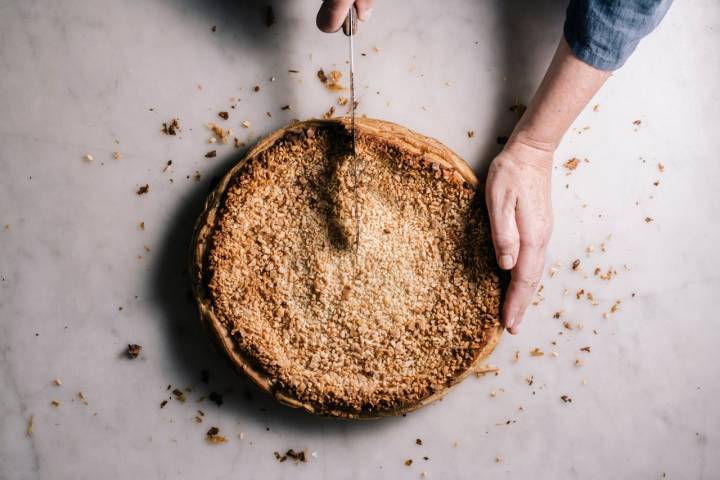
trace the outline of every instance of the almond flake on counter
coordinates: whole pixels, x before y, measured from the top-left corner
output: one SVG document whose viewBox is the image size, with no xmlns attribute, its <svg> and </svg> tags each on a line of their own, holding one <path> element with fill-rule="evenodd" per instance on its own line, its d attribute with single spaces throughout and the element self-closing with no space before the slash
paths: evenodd
<svg viewBox="0 0 720 480">
<path fill-rule="evenodd" d="M 530 351 L 530 355 L 534 357 L 544 356 L 544 353 L 539 347 L 535 347 Z"/>
<path fill-rule="evenodd" d="M 246 120 L 242 122 L 241 125 L 246 128 L 250 128 L 251 126 L 251 122 L 248 120 Z"/>
<path fill-rule="evenodd" d="M 134 359 L 138 357 L 141 352 L 142 348 L 143 347 L 137 344 L 128 344 L 127 349 L 127 355 L 130 359 Z"/>
<path fill-rule="evenodd" d="M 574 157 L 570 159 L 563 163 L 563 167 L 570 171 L 571 171 L 575 170 L 578 166 L 580 162 L 579 158 Z"/>
</svg>

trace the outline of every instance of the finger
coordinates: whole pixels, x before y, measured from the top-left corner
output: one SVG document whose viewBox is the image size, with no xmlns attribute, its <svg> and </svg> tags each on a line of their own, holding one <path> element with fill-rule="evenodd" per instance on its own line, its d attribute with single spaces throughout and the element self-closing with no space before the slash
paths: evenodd
<svg viewBox="0 0 720 480">
<path fill-rule="evenodd" d="M 533 296 L 537 290 L 542 274 L 546 245 L 544 241 L 521 241 L 517 263 L 513 270 L 510 284 L 507 291 L 502 314 L 503 324 L 511 334 L 517 334 L 525 312 Z"/>
<path fill-rule="evenodd" d="M 371 16 L 375 0 L 356 0 L 355 5 L 358 12 L 358 18 L 362 21 L 367 21 Z"/>
<path fill-rule="evenodd" d="M 353 3 L 353 0 L 324 0 L 323 3 L 318 12 L 316 22 L 319 29 L 324 32 L 329 33 L 336 32 L 341 26 L 347 16 L 350 7 Z"/>
<path fill-rule="evenodd" d="M 520 243 L 519 237 L 519 233 L 516 220 L 516 199 L 515 194 L 510 191 L 505 191 L 501 195 L 489 190 L 487 201 L 492 233 L 492 238 L 498 264 L 502 269 L 509 270 L 513 268 L 517 262 Z"/>
</svg>

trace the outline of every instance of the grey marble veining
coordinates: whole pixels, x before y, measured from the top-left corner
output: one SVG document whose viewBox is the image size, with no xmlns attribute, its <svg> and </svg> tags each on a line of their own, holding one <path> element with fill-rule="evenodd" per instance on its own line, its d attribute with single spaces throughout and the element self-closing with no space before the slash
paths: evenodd
<svg viewBox="0 0 720 480">
<path fill-rule="evenodd" d="M 716 302 L 720 290 L 718 126 L 720 122 L 720 31 L 720 5 L 714 0 L 676 2 L 662 25 L 612 78 L 576 122 L 557 153 L 553 196 L 556 224 L 543 283 L 545 300 L 529 311 L 520 337 L 504 336 L 489 363 L 500 367 L 500 375 L 467 379 L 441 402 L 404 417 L 357 424 L 319 419 L 279 406 L 236 376 L 205 339 L 189 299 L 184 264 L 191 226 L 215 177 L 241 157 L 232 146 L 213 145 L 219 156 L 206 160 L 207 121 L 217 121 L 219 110 L 230 110 L 228 125 L 248 144 L 291 120 L 321 115 L 337 100 L 314 77 L 318 68 L 345 70 L 346 42 L 340 35 L 323 35 L 314 28 L 315 1 L 273 2 L 277 22 L 269 29 L 264 24 L 266 2 L 209 0 L 87 1 L 0 1 L 0 480 L 173 478 L 314 479 L 440 478 L 642 478 L 720 478 L 720 379 L 716 370 L 720 332 Z M 508 133 L 515 118 L 508 108 L 517 99 L 526 102 L 539 82 L 562 30 L 564 1 L 495 1 L 379 2 L 357 39 L 360 113 L 397 122 L 443 141 L 482 173 L 497 150 L 496 137 Z M 292 448 L 315 452 L 307 464 L 277 463 L 272 453 Z M 161 409 L 168 387 L 193 387 L 184 405 L 174 399 Z M 183 132 L 175 138 L 161 134 L 160 125 L 173 117 L 179 117 Z M 225 445 L 207 445 L 203 435 L 213 425 L 230 439 Z M 121 354 L 129 342 L 143 345 L 142 355 L 131 362 Z M 619 274 L 609 282 L 593 277 L 594 267 L 615 268 Z M 572 156 L 587 160 L 568 176 L 561 164 Z M 200 398 L 213 391 L 224 394 L 222 407 Z M 579 288 L 592 292 L 599 305 L 575 298 Z M 579 257 L 588 279 L 568 266 Z M 33 437 L 25 435 L 29 416 L 33 416 Z M 151 187 L 147 196 L 134 193 L 144 183 Z M 543 357 L 529 357 L 535 346 L 546 352 Z M 202 383 L 201 369 L 210 371 L 209 384 Z M 617 299 L 619 311 L 603 319 Z M 195 422 L 198 408 L 205 413 L 201 425 Z M 231 110 L 230 96 L 242 100 Z"/>
</svg>

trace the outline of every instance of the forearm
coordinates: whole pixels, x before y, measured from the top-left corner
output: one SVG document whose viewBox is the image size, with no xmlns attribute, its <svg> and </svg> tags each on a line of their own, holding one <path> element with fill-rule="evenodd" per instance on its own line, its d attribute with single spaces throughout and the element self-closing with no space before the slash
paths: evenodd
<svg viewBox="0 0 720 480">
<path fill-rule="evenodd" d="M 610 72 L 597 69 L 578 59 L 570 50 L 565 40 L 562 39 L 542 82 L 523 116 L 515 128 L 508 142 L 508 149 L 517 143 L 550 152 L 555 150 L 569 127 L 610 75 Z"/>
</svg>

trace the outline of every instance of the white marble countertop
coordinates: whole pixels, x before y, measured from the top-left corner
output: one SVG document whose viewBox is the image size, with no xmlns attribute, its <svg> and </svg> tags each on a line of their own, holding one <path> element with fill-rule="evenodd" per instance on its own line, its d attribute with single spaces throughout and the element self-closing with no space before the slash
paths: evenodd
<svg viewBox="0 0 720 480">
<path fill-rule="evenodd" d="M 545 301 L 530 310 L 519 337 L 504 336 L 489 363 L 500 368 L 499 376 L 471 377 L 440 402 L 403 418 L 357 423 L 319 419 L 278 405 L 234 374 L 205 338 L 190 300 L 184 264 L 191 225 L 214 178 L 240 158 L 233 146 L 217 146 L 218 157 L 206 160 L 207 121 L 224 123 L 249 142 L 294 119 L 322 115 L 338 97 L 319 85 L 317 69 L 345 68 L 346 42 L 340 35 L 325 36 L 314 29 L 315 1 L 273 2 L 277 22 L 268 29 L 264 23 L 266 3 L 240 0 L 0 1 L 0 479 L 315 479 L 442 478 L 652 478 L 709 479 L 720 478 L 720 377 L 717 372 L 720 323 L 715 302 L 720 291 L 720 203 L 718 145 L 720 118 L 720 5 L 714 0 L 675 3 L 661 27 L 643 42 L 626 66 L 614 75 L 569 132 L 555 159 L 554 198 L 556 222 L 544 283 Z M 441 140 L 482 171 L 498 148 L 495 137 L 507 134 L 515 117 L 507 107 L 532 95 L 560 37 L 565 1 L 494 1 L 394 2 L 379 0 L 373 19 L 360 30 L 357 63 L 361 113 L 397 122 Z M 278 463 L 272 453 L 292 448 L 313 453 L 305 464 Z M 209 426 L 218 426 L 229 443 L 209 446 L 204 439 Z M 179 117 L 182 133 L 172 138 L 160 132 L 161 123 Z M 184 404 L 171 399 L 166 385 L 191 389 Z M 122 353 L 128 342 L 144 346 L 138 360 L 128 360 Z M 572 156 L 587 160 L 568 176 L 561 164 Z M 593 276 L 594 267 L 618 270 L 611 282 Z M 213 391 L 223 393 L 223 406 L 197 400 Z M 594 294 L 598 307 L 574 294 L 581 288 Z M 568 267 L 578 257 L 588 278 Z M 528 355 L 535 346 L 546 352 L 541 358 Z M 230 110 L 229 121 L 218 121 L 220 110 Z M 33 416 L 33 436 L 25 435 L 29 417 Z M 616 299 L 620 310 L 603 319 Z M 144 183 L 150 186 L 148 195 L 135 195 Z M 200 379 L 203 368 L 210 372 L 208 385 Z M 198 408 L 205 413 L 201 425 L 195 422 Z M 242 100 L 231 110 L 231 96 Z"/>
</svg>

